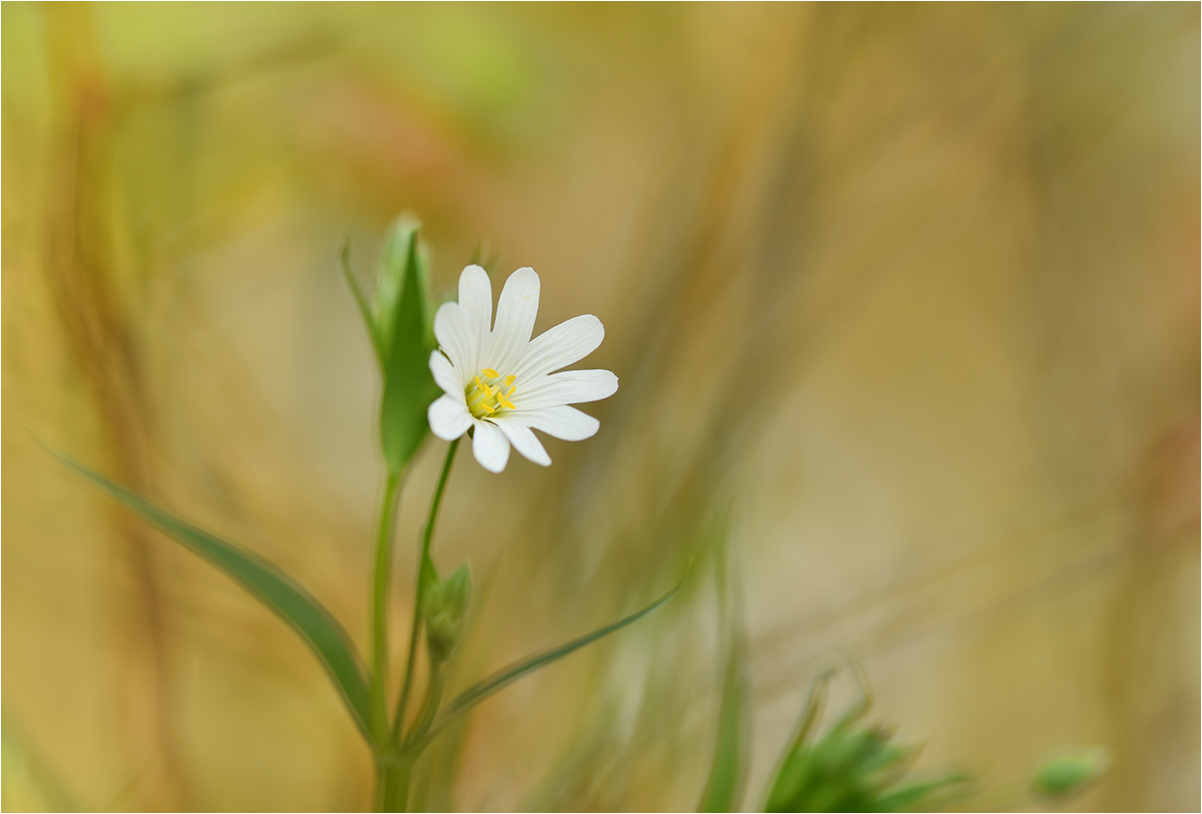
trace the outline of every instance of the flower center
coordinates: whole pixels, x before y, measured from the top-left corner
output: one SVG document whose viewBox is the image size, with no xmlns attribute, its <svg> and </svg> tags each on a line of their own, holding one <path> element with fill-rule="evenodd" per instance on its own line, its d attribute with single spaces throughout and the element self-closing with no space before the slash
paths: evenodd
<svg viewBox="0 0 1202 814">
<path fill-rule="evenodd" d="M 469 411 L 476 419 L 485 419 L 496 415 L 503 410 L 511 410 L 516 409 L 510 399 L 516 390 L 514 383 L 517 376 L 511 375 L 502 377 L 497 371 L 491 368 L 482 368 L 465 389 L 465 397 Z"/>
</svg>

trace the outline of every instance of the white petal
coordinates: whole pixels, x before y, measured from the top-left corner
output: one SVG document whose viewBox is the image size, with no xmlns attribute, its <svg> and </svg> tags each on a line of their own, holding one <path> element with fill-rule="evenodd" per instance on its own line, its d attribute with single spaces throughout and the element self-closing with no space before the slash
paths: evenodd
<svg viewBox="0 0 1202 814">
<path fill-rule="evenodd" d="M 442 353 L 436 350 L 431 353 L 429 365 L 433 378 L 440 388 L 450 396 L 455 397 L 464 393 L 466 382 L 462 381 L 461 372 L 455 368 Z"/>
<path fill-rule="evenodd" d="M 475 421 L 473 452 L 476 459 L 486 470 L 496 473 L 502 472 L 506 466 L 509 455 L 509 442 L 504 434 L 493 424 L 482 421 Z"/>
<path fill-rule="evenodd" d="M 485 270 L 477 265 L 469 265 L 462 271 L 459 283 L 459 306 L 463 310 L 472 333 L 476 340 L 476 361 L 471 368 L 474 376 L 476 366 L 485 362 L 479 361 L 488 354 L 490 340 L 489 335 L 492 318 L 492 299 L 491 282 Z"/>
<path fill-rule="evenodd" d="M 496 423 L 516 450 L 526 458 L 531 461 L 542 466 L 547 466 L 551 465 L 551 460 L 540 441 L 527 426 L 514 418 L 514 412 L 496 419 Z"/>
<path fill-rule="evenodd" d="M 579 441 L 591 437 L 598 431 L 600 421 L 570 406 L 562 405 L 543 408 L 531 411 L 515 411 L 508 414 L 514 419 L 551 436 L 566 441 Z"/>
<path fill-rule="evenodd" d="M 498 302 L 491 348 L 488 359 L 490 366 L 505 374 L 511 372 L 522 356 L 530 339 L 533 330 L 539 303 L 540 282 L 537 273 L 528 266 L 514 272 L 507 280 Z"/>
<path fill-rule="evenodd" d="M 472 419 L 462 396 L 457 399 L 450 395 L 445 395 L 432 402 L 428 409 L 428 419 L 431 430 L 435 435 L 444 440 L 451 441 L 463 435 L 472 424 Z"/>
<path fill-rule="evenodd" d="M 522 411 L 533 410 L 552 406 L 595 401 L 606 398 L 618 390 L 618 379 L 612 372 L 605 370 L 564 371 L 544 377 L 519 388 L 512 398 L 517 409 Z"/>
<path fill-rule="evenodd" d="M 467 314 L 457 303 L 449 302 L 441 305 L 435 316 L 433 329 L 439 344 L 446 353 L 460 375 L 474 375 L 477 363 L 479 340 L 474 333 Z"/>
<path fill-rule="evenodd" d="M 572 364 L 588 355 L 600 345 L 604 337 L 604 327 L 598 318 L 592 315 L 583 315 L 568 320 L 550 329 L 529 343 L 515 372 L 519 381 L 549 373 Z"/>
</svg>

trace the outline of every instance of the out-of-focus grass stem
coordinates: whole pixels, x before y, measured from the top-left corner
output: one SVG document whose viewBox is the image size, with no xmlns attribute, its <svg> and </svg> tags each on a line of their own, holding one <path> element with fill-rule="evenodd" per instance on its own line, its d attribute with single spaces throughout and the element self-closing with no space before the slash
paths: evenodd
<svg viewBox="0 0 1202 814">
<path fill-rule="evenodd" d="M 124 214 L 113 207 L 115 134 L 121 123 L 121 94 L 108 79 L 90 5 L 68 5 L 43 8 L 47 47 L 53 77 L 63 105 L 60 129 L 54 138 L 53 193 L 49 198 L 46 268 L 71 356 L 83 379 L 107 443 L 113 475 L 125 485 L 142 492 L 148 482 L 154 424 L 144 373 L 144 359 L 134 326 L 134 312 L 122 297 L 120 279 L 128 269 L 115 248 L 127 234 Z M 126 687 L 123 703 L 129 709 L 145 708 L 148 714 L 124 714 L 126 727 L 144 728 L 162 761 L 162 778 L 153 807 L 186 807 L 186 779 L 172 723 L 170 646 L 164 592 L 146 528 L 124 514 L 115 514 L 113 522 L 132 577 L 134 604 L 130 614 L 142 627 L 118 669 L 123 671 L 117 686 Z M 148 686 L 139 686 L 138 674 L 145 669 Z"/>
<path fill-rule="evenodd" d="M 393 527 L 402 472 L 390 470 L 387 477 L 377 536 L 373 578 L 372 651 L 371 697 L 372 709 L 372 731 L 376 746 L 381 748 L 387 743 L 388 727 L 387 694 L 387 676 L 389 659 L 388 646 L 388 611 L 392 564 L 392 545 Z"/>
</svg>

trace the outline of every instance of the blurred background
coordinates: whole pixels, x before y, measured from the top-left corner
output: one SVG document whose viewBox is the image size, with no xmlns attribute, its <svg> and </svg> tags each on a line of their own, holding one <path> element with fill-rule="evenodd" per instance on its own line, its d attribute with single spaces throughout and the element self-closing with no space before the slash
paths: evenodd
<svg viewBox="0 0 1202 814">
<path fill-rule="evenodd" d="M 752 712 L 746 806 L 754 809 L 818 670 L 857 655 L 876 694 L 873 716 L 924 748 L 918 767 L 959 767 L 977 778 L 980 808 L 1023 808 L 1033 766 L 1061 746 L 1106 746 L 1112 771 L 1070 807 L 1098 810 L 1199 809 L 1199 9 L 1196 4 L 896 5 L 7 4 L 3 6 L 3 790 L 6 809 L 336 810 L 369 806 L 371 760 L 317 664 L 289 630 L 221 574 L 121 512 L 36 445 L 35 435 L 196 522 L 274 560 L 321 598 L 365 645 L 370 538 L 383 475 L 375 438 L 378 383 L 370 347 L 337 265 L 345 237 L 361 279 L 374 275 L 388 222 L 407 209 L 425 221 L 436 293 L 450 295 L 463 265 L 483 256 L 498 287 L 511 270 L 530 264 L 544 281 L 537 333 L 581 312 L 600 316 L 608 338 L 583 366 L 612 368 L 623 382 L 617 396 L 584 409 L 602 420 L 597 437 L 574 445 L 549 439 L 550 470 L 514 457 L 502 477 L 486 473 L 461 450 L 434 548 L 441 569 L 469 558 L 478 584 L 476 614 L 455 670 L 460 685 L 523 654 L 593 629 L 663 593 L 693 556 L 689 587 L 660 613 L 498 694 L 424 759 L 419 797 L 429 809 L 693 810 L 713 751 L 727 632 L 742 629 Z M 399 658 L 411 595 L 417 533 L 445 446 L 427 442 L 401 503 L 393 625 Z M 856 694 L 839 678 L 834 709 Z"/>
</svg>

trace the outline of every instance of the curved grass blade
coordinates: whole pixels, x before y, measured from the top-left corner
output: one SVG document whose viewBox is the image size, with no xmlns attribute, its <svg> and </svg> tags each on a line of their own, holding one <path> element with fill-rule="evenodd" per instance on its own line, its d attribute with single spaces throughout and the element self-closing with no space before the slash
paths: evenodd
<svg viewBox="0 0 1202 814">
<path fill-rule="evenodd" d="M 687 567 L 677 584 L 667 593 L 644 608 L 613 623 L 557 647 L 533 655 L 500 670 L 465 690 L 453 700 L 435 722 L 419 746 L 424 746 L 456 717 L 518 679 L 626 626 L 631 624 L 669 601 L 681 589 L 688 572 Z"/>
<path fill-rule="evenodd" d="M 319 601 L 272 564 L 180 520 L 62 454 L 53 453 L 89 480 L 161 531 L 228 575 L 296 631 L 315 654 L 333 681 L 360 732 L 370 741 L 368 722 L 369 696 L 358 654 L 346 631 Z"/>
</svg>

